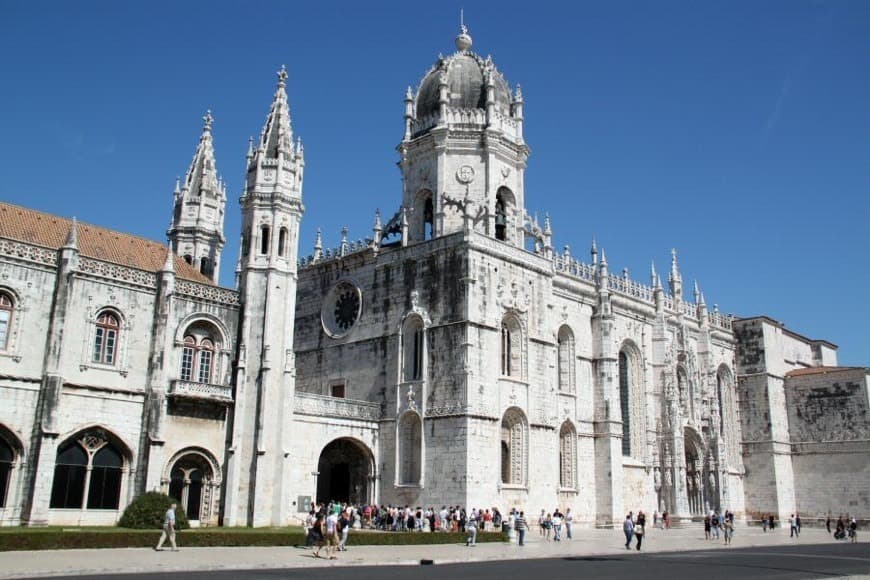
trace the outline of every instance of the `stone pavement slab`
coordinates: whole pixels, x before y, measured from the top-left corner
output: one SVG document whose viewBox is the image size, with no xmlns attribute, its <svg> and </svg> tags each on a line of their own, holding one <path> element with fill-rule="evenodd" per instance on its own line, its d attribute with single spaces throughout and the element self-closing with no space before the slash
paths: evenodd
<svg viewBox="0 0 870 580">
<path fill-rule="evenodd" d="M 293 547 L 236 547 L 182 548 L 179 552 L 158 552 L 144 548 L 0 552 L 0 578 L 30 578 L 44 576 L 65 576 L 91 574 L 146 573 L 193 571 L 355 566 L 366 565 L 418 565 L 423 558 L 436 564 L 528 558 L 570 557 L 628 553 L 624 547 L 624 534 L 619 530 L 575 529 L 574 540 L 558 542 L 547 541 L 533 529 L 527 536 L 527 545 L 520 547 L 516 543 L 482 544 L 470 548 L 462 544 L 398 546 L 353 546 L 353 532 L 350 537 L 348 551 L 339 553 L 336 560 L 315 559 L 310 550 Z M 718 549 L 729 550 L 721 541 L 708 541 L 704 539 L 702 527 L 685 529 L 649 530 L 643 544 L 643 553 Z M 741 547 L 823 543 L 836 541 L 823 530 L 805 529 L 799 539 L 789 538 L 787 531 L 763 532 L 759 529 L 739 527 L 736 531 L 733 545 Z"/>
</svg>

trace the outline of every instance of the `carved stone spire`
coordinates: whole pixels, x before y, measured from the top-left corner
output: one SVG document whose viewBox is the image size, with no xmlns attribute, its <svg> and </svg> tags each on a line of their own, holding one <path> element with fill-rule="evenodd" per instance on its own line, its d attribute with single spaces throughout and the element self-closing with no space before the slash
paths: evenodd
<svg viewBox="0 0 870 580">
<path fill-rule="evenodd" d="M 162 268 L 161 267 L 161 272 L 175 272 L 174 261 L 174 254 L 172 250 L 171 246 L 167 248 L 167 254 L 166 259 Z"/>
<path fill-rule="evenodd" d="M 217 172 L 212 134 L 214 119 L 209 109 L 203 117 L 203 129 L 191 163 L 180 185 L 177 180 L 173 194 L 174 204 L 172 224 L 167 234 L 173 250 L 197 268 L 216 283 L 218 279 L 220 257 L 225 241 L 223 230 L 226 201 L 226 187 Z"/>
<path fill-rule="evenodd" d="M 66 240 L 63 247 L 65 248 L 78 249 L 78 232 L 77 219 L 73 217 L 67 236 Z"/>
<path fill-rule="evenodd" d="M 288 76 L 286 69 L 283 65 L 277 74 L 278 82 L 271 106 L 262 131 L 257 153 L 258 155 L 267 159 L 276 159 L 280 157 L 285 160 L 291 159 L 293 152 L 293 139 L 290 114 L 286 90 L 286 83 Z"/>
<path fill-rule="evenodd" d="M 672 254 L 671 269 L 669 276 L 670 290 L 671 294 L 675 299 L 682 300 L 682 279 L 678 267 L 676 249 L 672 249 L 671 254 Z"/>
</svg>

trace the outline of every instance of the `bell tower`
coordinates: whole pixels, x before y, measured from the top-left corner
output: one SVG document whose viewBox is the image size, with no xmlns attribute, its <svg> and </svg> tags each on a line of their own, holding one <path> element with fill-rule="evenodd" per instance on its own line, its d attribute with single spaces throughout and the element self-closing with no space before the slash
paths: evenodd
<svg viewBox="0 0 870 580">
<path fill-rule="evenodd" d="M 464 23 L 455 41 L 456 52 L 446 57 L 441 56 L 425 76 L 416 93 L 408 86 L 404 101 L 405 130 L 403 139 L 397 148 L 400 155 L 399 165 L 403 176 L 403 204 L 409 224 L 409 242 L 414 243 L 464 230 L 473 230 L 513 245 L 523 246 L 522 230 L 524 217 L 524 176 L 529 150 L 523 138 L 523 97 L 519 86 L 512 92 L 490 56 L 484 59 L 471 50 L 473 41 Z"/>
<path fill-rule="evenodd" d="M 212 137 L 213 118 L 210 111 L 203 117 L 204 125 L 201 137 L 190 166 L 185 176 L 183 185 L 177 180 L 174 192 L 174 204 L 171 224 L 167 236 L 173 251 L 217 284 L 219 279 L 220 258 L 225 242 L 223 230 L 226 200 L 226 187 L 217 172 Z"/>
<path fill-rule="evenodd" d="M 269 526 L 286 525 L 290 507 L 288 477 L 295 381 L 295 363 L 293 351 L 299 229 L 302 213 L 303 148 L 300 140 L 294 144 L 286 92 L 287 71 L 282 67 L 271 107 L 256 148 L 252 140 L 248 153 L 245 186 L 240 202 L 242 217 L 242 245 L 238 267 L 242 312 L 239 334 L 238 359 L 235 381 L 236 397 L 229 453 L 225 522 L 229 525 Z"/>
</svg>

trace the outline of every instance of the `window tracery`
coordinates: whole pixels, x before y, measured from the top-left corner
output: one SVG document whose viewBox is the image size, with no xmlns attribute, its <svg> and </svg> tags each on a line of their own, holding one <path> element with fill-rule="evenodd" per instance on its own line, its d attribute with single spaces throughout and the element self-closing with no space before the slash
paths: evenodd
<svg viewBox="0 0 870 580">
<path fill-rule="evenodd" d="M 50 502 L 50 508 L 71 509 L 80 509 L 85 505 L 86 509 L 103 510 L 118 510 L 123 476 L 124 458 L 118 447 L 108 439 L 106 433 L 100 430 L 92 430 L 86 432 L 76 439 L 69 440 L 58 448 Z"/>
<path fill-rule="evenodd" d="M 217 383 L 218 369 L 216 354 L 220 345 L 218 335 L 215 330 L 206 323 L 201 322 L 188 327 L 183 340 L 180 373 L 181 380 L 202 383 Z"/>
<path fill-rule="evenodd" d="M 559 390 L 563 392 L 571 393 L 575 393 L 576 374 L 574 334 L 567 325 L 563 325 L 559 330 L 557 340 L 557 346 L 558 350 L 557 359 L 557 371 Z"/>
<path fill-rule="evenodd" d="M 560 467 L 560 487 L 564 489 L 577 489 L 577 455 L 576 432 L 572 424 L 566 420 L 563 424 L 560 431 L 559 463 Z"/>
<path fill-rule="evenodd" d="M 506 411 L 501 426 L 502 484 L 525 486 L 527 479 L 526 465 L 527 457 L 527 423 L 524 413 L 514 406 Z"/>
</svg>

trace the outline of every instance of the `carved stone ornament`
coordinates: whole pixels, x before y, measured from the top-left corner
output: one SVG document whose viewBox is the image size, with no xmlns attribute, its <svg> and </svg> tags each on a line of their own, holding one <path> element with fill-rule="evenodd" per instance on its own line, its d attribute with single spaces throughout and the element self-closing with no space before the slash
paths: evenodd
<svg viewBox="0 0 870 580">
<path fill-rule="evenodd" d="M 527 289 L 523 288 L 516 280 L 511 280 L 509 289 L 504 280 L 500 280 L 496 291 L 499 304 L 504 308 L 515 310 L 519 312 L 524 313 L 528 310 L 531 303 L 531 298 Z"/>
<path fill-rule="evenodd" d="M 465 184 L 469 184 L 474 181 L 475 176 L 475 172 L 473 168 L 469 165 L 463 165 L 456 171 L 456 179 L 461 183 Z"/>
<path fill-rule="evenodd" d="M 348 280 L 342 280 L 333 287 L 324 299 L 321 311 L 321 319 L 323 327 L 327 334 L 334 338 L 339 338 L 348 334 L 356 323 L 361 313 L 362 305 L 362 298 L 360 289 Z"/>
</svg>

